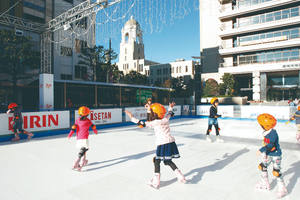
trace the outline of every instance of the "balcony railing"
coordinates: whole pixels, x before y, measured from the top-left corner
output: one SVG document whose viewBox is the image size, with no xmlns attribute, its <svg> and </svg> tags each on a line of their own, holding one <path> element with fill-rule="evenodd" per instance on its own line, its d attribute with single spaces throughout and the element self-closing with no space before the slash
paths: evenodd
<svg viewBox="0 0 300 200">
<path fill-rule="evenodd" d="M 222 23 L 220 28 L 222 31 L 227 30 L 255 25 L 271 22 L 281 20 L 299 16 L 299 7 L 295 7 L 289 9 L 277 11 L 260 15 L 253 16 L 248 18 L 241 18 L 239 22 L 235 23 L 232 25 L 226 25 L 226 23 Z"/>
<path fill-rule="evenodd" d="M 238 47 L 242 47 L 246 46 L 263 44 L 267 43 L 271 43 L 285 41 L 289 41 L 293 39 L 299 39 L 300 37 L 299 33 L 296 34 L 284 35 L 281 34 L 280 36 L 266 38 L 260 39 L 252 39 L 257 36 L 245 37 L 245 39 L 246 40 L 241 41 L 241 39 L 244 39 L 244 38 L 238 38 L 240 39 L 239 43 L 238 41 L 234 41 L 234 43 L 230 42 L 222 42 L 222 45 L 219 46 L 219 49 L 229 49 Z M 282 34 L 285 31 L 281 31 Z M 265 34 L 269 34 L 271 33 L 267 33 Z M 276 33 L 278 33 L 277 31 Z"/>
<path fill-rule="evenodd" d="M 295 61 L 299 60 L 300 61 L 299 54 L 298 56 L 280 57 L 272 58 L 257 60 L 248 60 L 236 62 L 230 63 L 220 63 L 219 67 L 221 68 L 232 67 L 238 67 L 248 65 L 265 64 L 272 63 L 289 62 Z M 300 62 L 293 65 L 295 66 L 293 67 L 300 67 Z M 290 65 L 289 66 L 290 68 Z"/>
<path fill-rule="evenodd" d="M 243 1 L 240 1 L 236 3 L 238 4 L 233 6 L 233 10 L 234 10 L 247 7 L 263 3 L 271 1 L 275 1 L 273 0 L 247 0 Z"/>
</svg>

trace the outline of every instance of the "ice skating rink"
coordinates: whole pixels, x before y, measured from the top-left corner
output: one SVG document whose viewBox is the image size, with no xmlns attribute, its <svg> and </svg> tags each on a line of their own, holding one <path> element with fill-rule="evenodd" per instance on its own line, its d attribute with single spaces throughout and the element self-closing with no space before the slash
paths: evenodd
<svg viewBox="0 0 300 200">
<path fill-rule="evenodd" d="M 261 161 L 261 157 L 255 156 L 255 152 L 261 147 L 262 142 L 261 129 L 257 121 L 219 119 L 221 130 L 220 134 L 225 143 L 208 143 L 205 139 L 205 134 L 207 127 L 207 118 L 182 118 L 170 120 L 171 133 L 175 138 L 182 158 L 172 160 L 186 177 L 188 184 L 180 184 L 171 169 L 161 163 L 161 186 L 158 190 L 147 185 L 147 180 L 153 177 L 153 166 L 152 159 L 155 154 L 155 140 L 153 130 L 146 128 L 140 129 L 135 124 L 127 126 L 105 129 L 98 129 L 99 133 L 97 137 L 91 130 L 90 139 L 90 149 L 87 153 L 88 166 L 83 167 L 82 173 L 70 169 L 79 151 L 75 148 L 76 140 L 75 136 L 68 140 L 67 134 L 49 137 L 34 138 L 30 141 L 22 140 L 16 143 L 8 142 L 0 143 L 0 200 L 34 200 L 38 199 L 57 200 L 101 199 L 106 200 L 136 200 L 149 199 L 158 200 L 163 199 L 168 200 L 172 199 L 205 200 L 267 200 L 276 199 L 277 184 L 275 178 L 272 174 L 272 166 L 269 167 L 269 178 L 271 186 L 271 191 L 261 191 L 254 188 L 254 183 L 260 181 L 260 171 L 257 166 Z M 282 170 L 288 194 L 284 199 L 291 200 L 300 200 L 300 144 L 295 140 L 296 128 L 294 123 L 287 124 L 279 123 L 275 128 L 279 134 L 281 147 L 283 151 Z M 215 142 L 215 133 L 213 129 L 211 138 Z"/>
</svg>

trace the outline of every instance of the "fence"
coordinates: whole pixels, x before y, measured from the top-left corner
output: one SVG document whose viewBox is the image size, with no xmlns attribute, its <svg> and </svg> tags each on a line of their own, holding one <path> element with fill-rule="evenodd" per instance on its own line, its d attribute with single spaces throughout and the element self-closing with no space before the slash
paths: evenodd
<svg viewBox="0 0 300 200">
<path fill-rule="evenodd" d="M 48 132 L 58 130 L 63 130 L 68 131 L 78 117 L 78 110 L 71 109 L 73 110 L 59 110 L 35 112 L 22 112 L 23 120 L 23 128 L 31 132 Z M 297 109 L 296 105 L 292 107 L 288 106 L 264 106 L 260 105 L 256 106 L 244 105 L 220 105 L 218 108 L 218 113 L 222 115 L 222 117 L 229 118 L 236 118 L 255 119 L 260 113 L 268 113 L 273 115 L 276 119 L 283 120 L 288 120 Z M 105 125 L 113 125 L 120 124 L 131 121 L 129 117 L 125 115 L 124 111 L 127 110 L 131 111 L 134 117 L 141 120 L 146 120 L 147 114 L 147 110 L 142 106 L 137 107 L 108 108 L 102 109 L 91 109 L 90 118 L 94 124 L 98 126 Z M 208 116 L 209 114 L 210 105 L 198 105 L 195 110 L 195 106 L 192 103 L 187 105 L 177 105 L 173 107 L 173 111 L 177 117 Z M 7 136 L 12 134 L 12 125 L 9 125 L 13 118 L 12 114 L 1 113 L 0 116 L 0 136 Z M 166 104 L 166 109 L 169 109 Z"/>
</svg>

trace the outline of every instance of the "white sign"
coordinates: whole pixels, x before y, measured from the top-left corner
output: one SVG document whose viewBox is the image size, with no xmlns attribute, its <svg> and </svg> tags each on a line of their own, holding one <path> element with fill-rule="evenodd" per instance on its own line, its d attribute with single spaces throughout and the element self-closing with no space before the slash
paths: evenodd
<svg viewBox="0 0 300 200">
<path fill-rule="evenodd" d="M 70 118 L 69 111 L 52 111 L 46 112 L 26 112 L 22 113 L 23 123 L 23 129 L 30 132 L 38 131 L 51 130 L 69 128 L 70 126 Z M 12 134 L 12 130 L 13 126 L 9 124 L 13 119 L 13 114 L 11 113 L 9 114 L 0 114 L 0 135 L 3 135 Z"/>
<path fill-rule="evenodd" d="M 277 119 L 289 119 L 289 108 L 288 106 L 284 107 L 274 106 L 241 106 L 241 118 L 257 118 L 257 116 L 263 113 L 267 113 L 272 115 Z"/>
<path fill-rule="evenodd" d="M 146 120 L 147 118 L 147 111 L 145 107 L 144 106 L 142 107 L 133 107 L 125 108 L 125 110 L 127 110 L 131 112 L 134 118 L 141 120 Z M 125 121 L 131 121 L 130 116 L 129 118 L 127 114 L 126 113 Z"/>
<path fill-rule="evenodd" d="M 181 116 L 181 105 L 176 105 L 171 109 L 173 109 L 174 115 L 175 116 Z M 168 111 L 169 105 L 166 105 L 165 107 L 168 113 Z"/>
<path fill-rule="evenodd" d="M 219 114 L 223 117 L 233 117 L 234 115 L 233 116 L 234 107 L 232 106 L 220 106 L 216 107 L 218 108 L 218 114 Z M 212 106 L 206 105 L 204 106 L 197 106 L 197 115 L 200 115 L 209 116 L 210 108 Z"/>
<path fill-rule="evenodd" d="M 39 77 L 39 109 L 41 110 L 45 110 L 54 109 L 54 89 L 53 78 L 53 74 L 40 74 Z"/>
<path fill-rule="evenodd" d="M 147 118 L 147 111 L 145 107 L 131 107 L 124 109 L 127 110 L 131 112 L 134 118 L 141 120 L 146 120 Z M 175 115 L 173 116 L 181 116 L 181 106 L 179 105 L 177 106 L 175 106 L 172 108 Z M 127 114 L 125 120 L 127 121 L 131 121 L 129 117 L 128 116 Z M 168 111 L 169 106 L 168 105 L 164 105 L 165 109 L 166 107 L 167 113 Z"/>
<path fill-rule="evenodd" d="M 121 123 L 122 121 L 122 109 L 91 109 L 91 112 L 89 116 L 90 119 L 94 125 L 98 125 L 116 123 Z M 76 110 L 75 113 L 75 120 L 79 118 L 78 110 Z"/>
</svg>

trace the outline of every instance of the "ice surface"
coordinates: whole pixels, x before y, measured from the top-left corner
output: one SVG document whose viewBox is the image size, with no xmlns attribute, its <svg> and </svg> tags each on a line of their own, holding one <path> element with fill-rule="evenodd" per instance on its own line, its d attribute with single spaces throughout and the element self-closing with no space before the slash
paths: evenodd
<svg viewBox="0 0 300 200">
<path fill-rule="evenodd" d="M 10 142 L 0 143 L 0 199 L 27 200 L 43 199 L 52 200 L 102 199 L 106 200 L 113 199 L 124 200 L 159 199 L 218 200 L 266 200 L 277 199 L 276 194 L 277 189 L 276 180 L 272 173 L 272 166 L 269 167 L 269 178 L 271 186 L 271 191 L 261 191 L 254 188 L 254 183 L 260 181 L 260 172 L 257 167 L 262 158 L 255 156 L 255 152 L 261 147 L 262 142 L 261 129 L 256 121 L 219 119 L 221 129 L 220 134 L 225 143 L 215 143 L 215 129 L 211 132 L 212 143 L 206 142 L 205 137 L 207 126 L 207 118 L 182 118 L 170 120 L 171 133 L 175 138 L 182 158 L 172 160 L 186 177 L 188 184 L 182 184 L 178 182 L 173 171 L 161 162 L 161 187 L 157 190 L 147 185 L 148 179 L 152 178 L 154 169 L 152 161 L 156 149 L 153 129 L 146 128 L 140 129 L 136 125 L 104 129 L 99 129 L 99 134 L 95 136 L 91 130 L 90 137 L 90 149 L 87 153 L 88 166 L 83 167 L 82 173 L 70 169 L 76 158 L 79 150 L 75 148 L 76 140 L 74 136 L 68 141 L 67 135 L 35 138 L 29 141 L 23 140 L 14 143 Z M 295 138 L 297 129 L 294 123 L 287 124 L 279 123 L 275 128 L 278 132 L 283 153 L 282 170 L 288 193 L 283 199 L 296 200 L 300 198 L 300 184 L 298 180 L 300 175 L 300 145 Z"/>
</svg>

